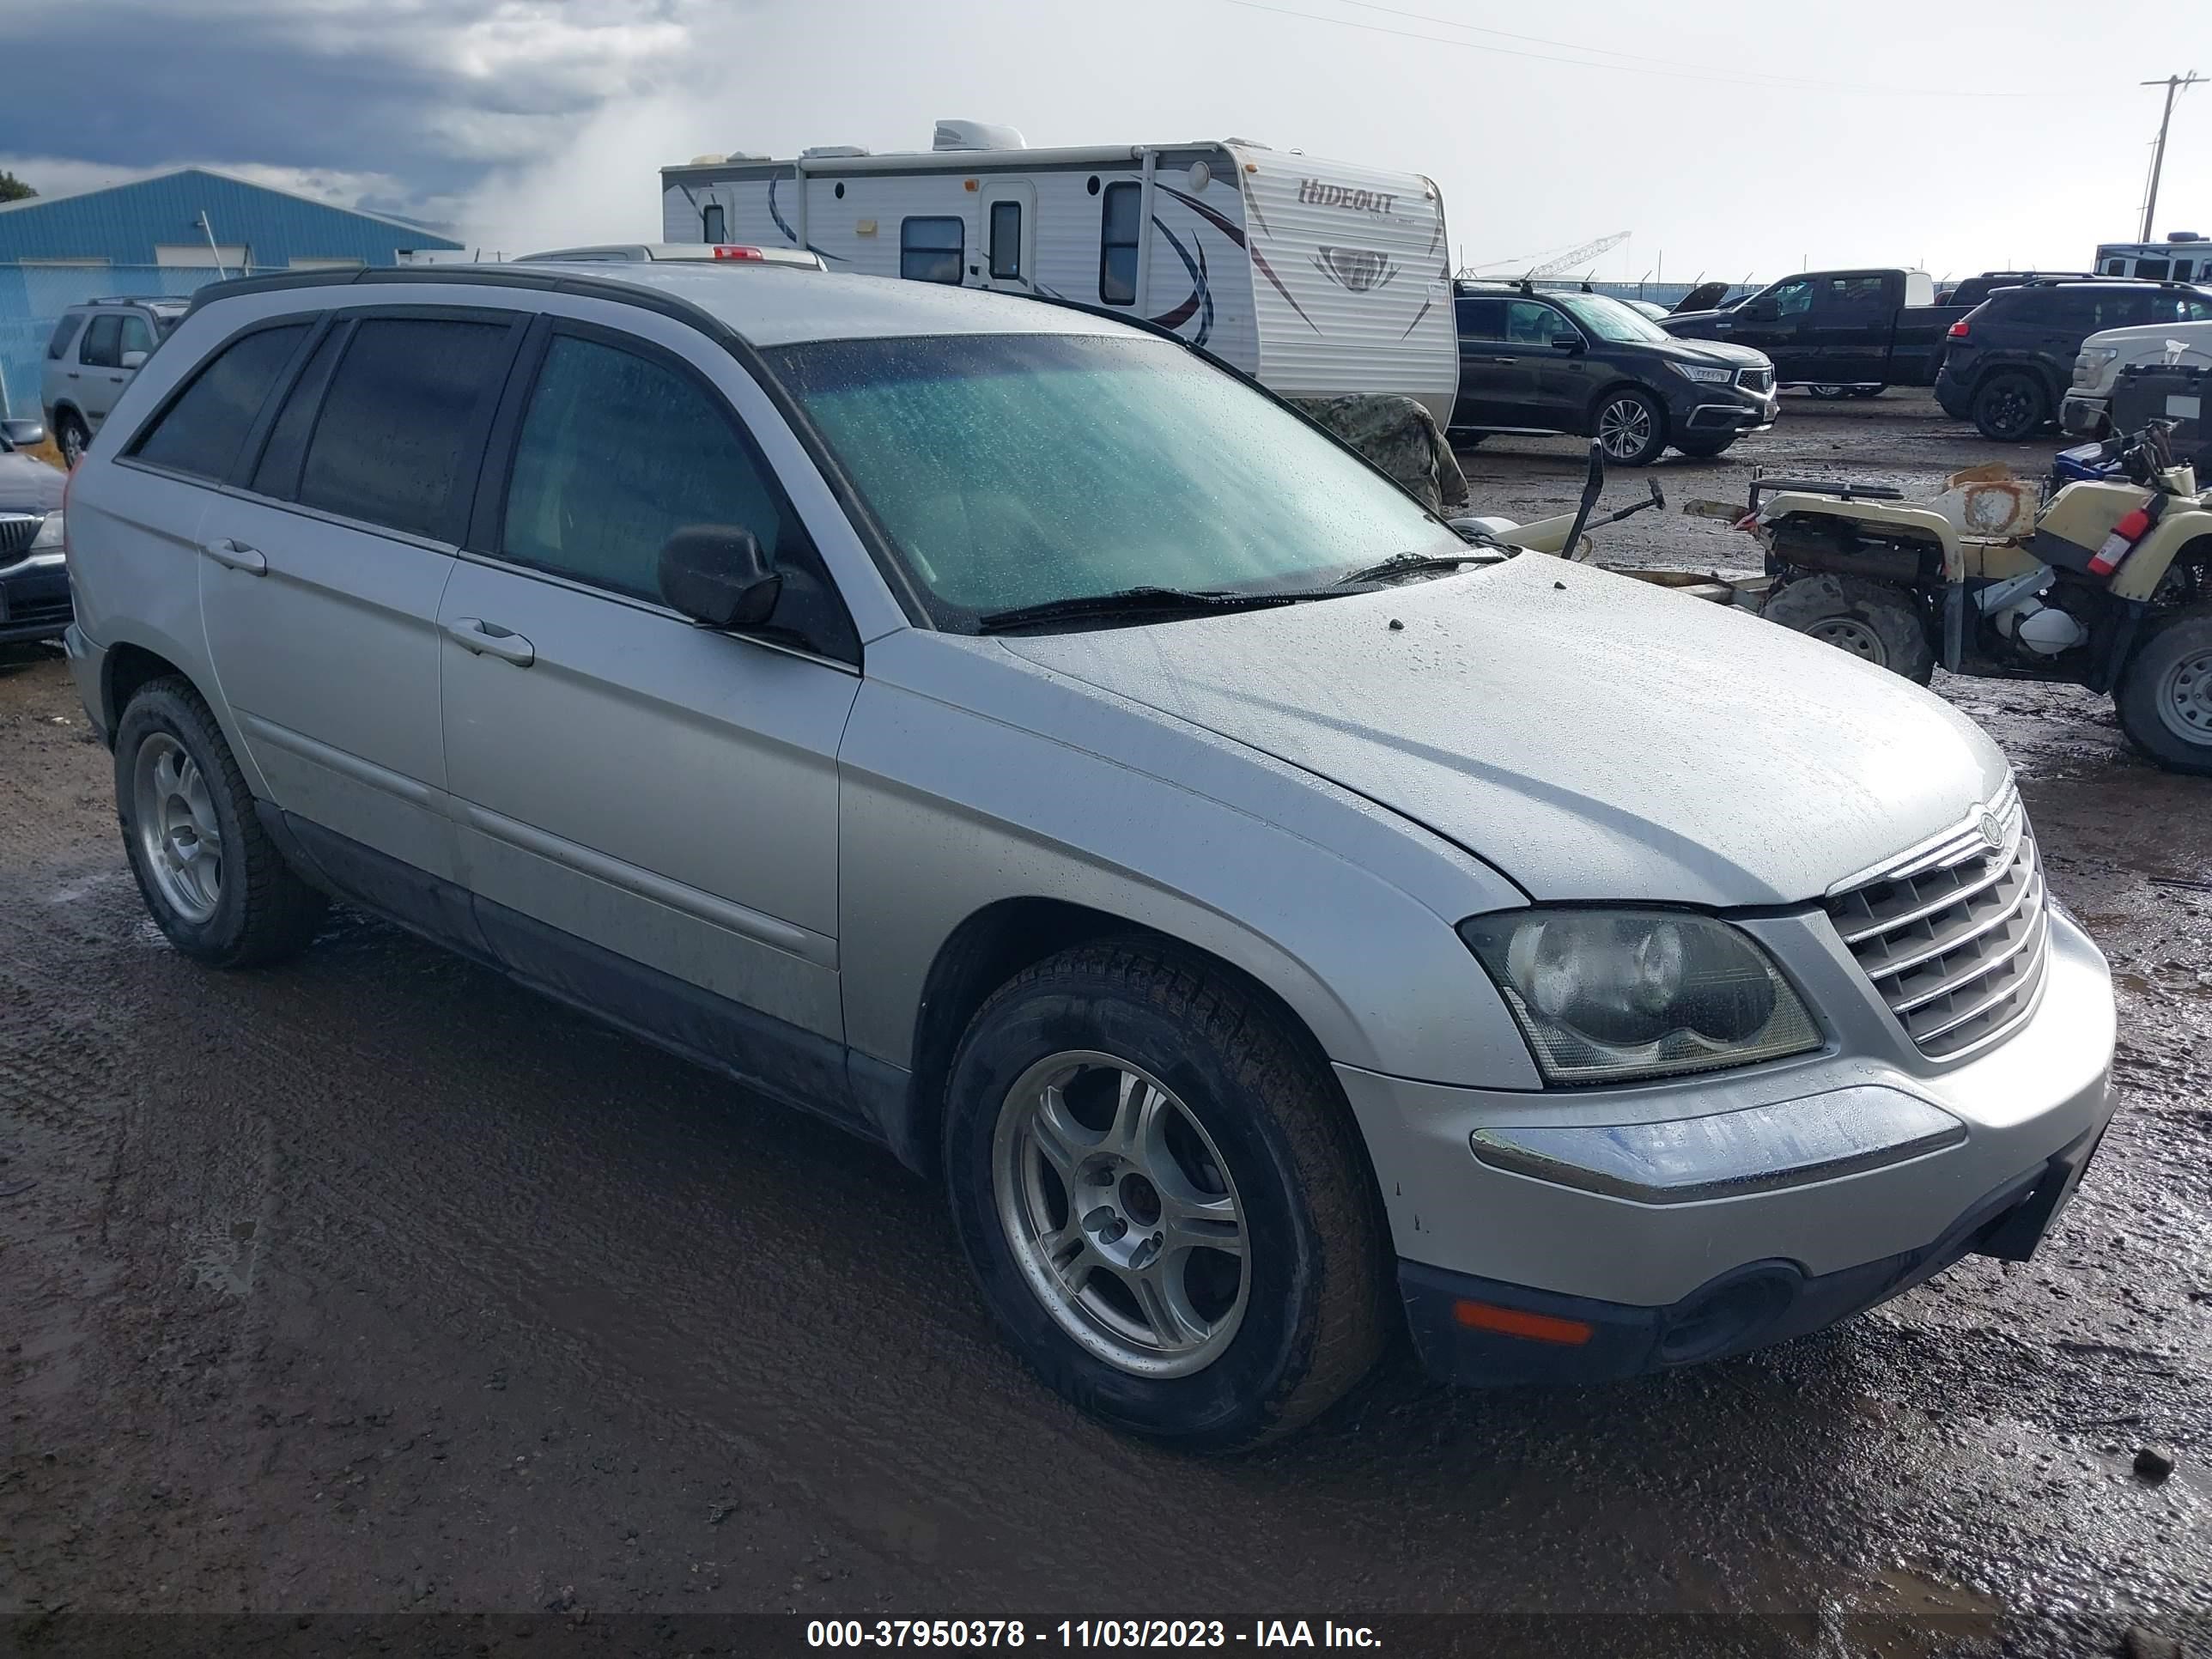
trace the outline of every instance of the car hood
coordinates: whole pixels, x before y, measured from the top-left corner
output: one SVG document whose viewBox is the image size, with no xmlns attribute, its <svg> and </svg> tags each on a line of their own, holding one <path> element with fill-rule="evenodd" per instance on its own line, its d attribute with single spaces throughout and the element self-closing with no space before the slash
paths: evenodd
<svg viewBox="0 0 2212 1659">
<path fill-rule="evenodd" d="M 1802 902 L 1948 828 L 1995 795 L 2008 771 L 2001 753 L 1972 722 L 1910 682 L 1744 612 L 1543 555 L 1526 554 L 1492 567 L 1344 599 L 1143 627 L 1002 638 L 1000 644 L 1036 665 L 1212 731 L 1355 791 L 1488 860 L 1535 899 L 1668 902 L 1726 907 Z"/>
<path fill-rule="evenodd" d="M 1663 346 L 1655 344 L 1655 348 L 1674 357 L 1713 362 L 1735 368 L 1771 366 L 1771 360 L 1763 351 L 1749 347 L 1729 343 L 1690 338 L 1674 338 Z"/>
<path fill-rule="evenodd" d="M 67 476 L 53 467 L 18 452 L 0 453 L 0 514 L 45 514 L 60 507 Z"/>
</svg>

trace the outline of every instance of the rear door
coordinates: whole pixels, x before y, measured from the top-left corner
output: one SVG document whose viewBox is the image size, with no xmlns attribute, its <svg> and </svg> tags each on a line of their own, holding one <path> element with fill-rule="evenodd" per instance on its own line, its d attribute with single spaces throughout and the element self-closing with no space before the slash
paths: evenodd
<svg viewBox="0 0 2212 1659">
<path fill-rule="evenodd" d="M 97 430 L 113 405 L 129 377 L 122 365 L 125 313 L 118 310 L 95 313 L 81 337 L 72 389 L 90 429 Z"/>
<path fill-rule="evenodd" d="M 1524 362 L 1508 349 L 1506 337 L 1506 299 L 1501 295 L 1462 295 L 1454 300 L 1459 355 L 1458 389 L 1451 423 L 1454 427 L 1491 428 L 1530 425 L 1534 386 Z"/>
<path fill-rule="evenodd" d="M 857 638 L 795 513 L 732 400 L 739 381 L 768 419 L 766 401 L 725 356 L 726 391 L 672 347 L 697 337 L 661 319 L 665 343 L 594 321 L 541 319 L 501 414 L 479 511 L 440 611 L 445 750 L 465 870 L 484 937 L 519 974 L 777 1087 L 811 1070 L 802 1097 L 842 1093 L 842 1020 L 836 968 L 837 744 L 859 687 Z M 737 636 L 695 625 L 663 599 L 658 555 L 677 529 L 710 525 L 750 529 L 783 575 L 783 593 L 763 636 Z"/>
<path fill-rule="evenodd" d="M 1802 322 L 1802 345 L 1819 380 L 1838 385 L 1875 384 L 1890 379 L 1888 359 L 1897 309 L 1902 300 L 1902 283 L 1894 275 L 1880 272 L 1830 275 L 1811 285 L 1811 303 Z"/>
<path fill-rule="evenodd" d="M 518 313 L 430 306 L 341 312 L 322 325 L 281 410 L 264 424 L 227 493 L 215 497 L 202 523 L 201 596 L 210 648 L 222 692 L 276 804 L 314 832 L 311 850 L 395 912 L 436 927 L 432 890 L 392 870 L 389 860 L 450 880 L 455 874 L 440 716 L 438 608 L 469 507 L 489 424 L 522 328 Z"/>
</svg>

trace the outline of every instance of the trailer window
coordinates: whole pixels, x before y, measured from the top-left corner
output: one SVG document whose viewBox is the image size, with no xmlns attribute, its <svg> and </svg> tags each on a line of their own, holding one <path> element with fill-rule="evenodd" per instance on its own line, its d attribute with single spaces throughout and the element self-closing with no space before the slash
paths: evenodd
<svg viewBox="0 0 2212 1659">
<path fill-rule="evenodd" d="M 726 240 L 726 212 L 721 204 L 709 202 L 702 211 L 703 239 L 710 244 L 720 244 Z"/>
<path fill-rule="evenodd" d="M 991 204 L 989 225 L 988 270 L 994 280 L 1018 279 L 1021 276 L 1021 204 L 1017 201 L 1005 200 Z"/>
<path fill-rule="evenodd" d="M 2103 274 L 2115 276 L 2125 275 L 2125 261 L 2118 258 L 2112 258 L 2106 261 L 2103 266 Z"/>
<path fill-rule="evenodd" d="M 2168 276 L 2168 264 L 2166 259 L 2144 258 L 2137 259 L 2135 275 L 2140 278 L 2163 280 Z"/>
<path fill-rule="evenodd" d="M 961 283 L 964 244 L 964 221 L 956 217 L 910 217 L 902 220 L 900 276 L 905 279 L 957 285 Z"/>
<path fill-rule="evenodd" d="M 1136 295 L 1141 185 L 1131 180 L 1108 185 L 1103 194 L 1099 295 L 1103 302 L 1118 305 L 1133 304 Z"/>
</svg>

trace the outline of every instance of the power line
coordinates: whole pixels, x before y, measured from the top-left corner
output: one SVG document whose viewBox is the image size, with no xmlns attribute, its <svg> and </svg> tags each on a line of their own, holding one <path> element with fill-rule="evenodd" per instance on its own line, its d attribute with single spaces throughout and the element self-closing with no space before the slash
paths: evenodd
<svg viewBox="0 0 2212 1659">
<path fill-rule="evenodd" d="M 1702 81 L 1717 84 L 1774 88 L 1819 89 L 1882 96 L 2001 99 L 2021 99 L 2048 95 L 2040 92 L 1894 88 L 1717 73 L 1669 59 L 1653 58 L 1484 28 L 1423 13 L 1402 11 L 1366 0 L 1342 0 L 1386 14 L 1580 52 L 1604 52 L 1636 60 L 1615 64 L 1590 58 L 1567 58 L 1287 9 L 1255 0 L 1225 0 L 1229 4 L 1306 21 L 1491 54 L 1626 73 Z"/>
</svg>

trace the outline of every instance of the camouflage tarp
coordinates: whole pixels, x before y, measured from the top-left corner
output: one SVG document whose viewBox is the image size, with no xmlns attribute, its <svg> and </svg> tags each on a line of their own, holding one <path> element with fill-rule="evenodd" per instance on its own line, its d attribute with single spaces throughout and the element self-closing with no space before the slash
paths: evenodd
<svg viewBox="0 0 2212 1659">
<path fill-rule="evenodd" d="M 1330 429 L 1437 511 L 1464 505 L 1468 499 L 1467 483 L 1449 445 L 1426 407 L 1411 398 L 1388 394 L 1351 394 L 1334 398 L 1292 399 L 1307 415 Z"/>
</svg>

